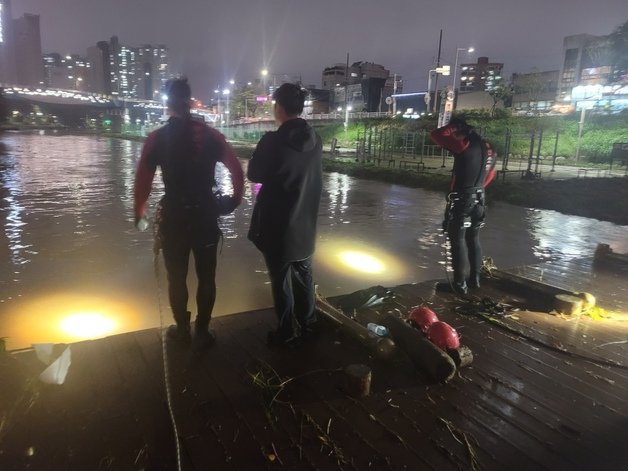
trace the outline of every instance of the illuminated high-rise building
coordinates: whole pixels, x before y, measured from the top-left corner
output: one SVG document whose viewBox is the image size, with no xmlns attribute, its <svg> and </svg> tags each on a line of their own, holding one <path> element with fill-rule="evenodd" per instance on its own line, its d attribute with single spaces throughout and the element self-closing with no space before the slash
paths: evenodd
<svg viewBox="0 0 628 471">
<path fill-rule="evenodd" d="M 86 91 L 91 90 L 89 85 L 90 77 L 90 65 L 86 58 L 81 57 L 75 54 L 63 56 L 57 53 L 48 53 L 43 56 L 45 80 L 44 81 L 46 87 L 62 89 Z"/>
<path fill-rule="evenodd" d="M 39 15 L 29 14 L 24 14 L 24 16 L 13 20 L 13 31 L 14 47 L 17 81 L 18 84 L 30 86 L 44 86 L 44 68 L 42 58 L 42 54 L 40 28 L 40 19 Z"/>
<path fill-rule="evenodd" d="M 110 56 L 110 51 L 109 42 L 105 41 L 99 41 L 96 45 L 88 48 L 87 53 L 87 59 L 90 65 L 89 84 L 90 91 L 107 95 L 111 95 L 112 91 Z"/>
<path fill-rule="evenodd" d="M 159 97 L 169 77 L 168 64 L 167 48 L 163 45 L 154 46 L 150 45 L 144 45 L 138 49 L 137 66 L 138 94 L 138 98 L 159 100 Z"/>
<path fill-rule="evenodd" d="M 11 12 L 11 0 L 0 0 L 0 84 L 17 84 L 17 78 L 13 39 L 13 27 Z"/>
<path fill-rule="evenodd" d="M 503 63 L 490 63 L 488 57 L 479 57 L 476 63 L 461 64 L 460 92 L 487 91 L 493 90 L 497 84 L 503 83 L 502 76 Z"/>
<path fill-rule="evenodd" d="M 159 96 L 168 78 L 168 67 L 167 48 L 162 45 L 157 46 L 145 45 L 139 48 L 131 47 L 121 44 L 115 35 L 108 41 L 101 41 L 95 46 L 88 49 L 88 60 L 91 67 L 91 82 L 93 91 L 99 92 L 121 97 L 159 100 Z"/>
</svg>

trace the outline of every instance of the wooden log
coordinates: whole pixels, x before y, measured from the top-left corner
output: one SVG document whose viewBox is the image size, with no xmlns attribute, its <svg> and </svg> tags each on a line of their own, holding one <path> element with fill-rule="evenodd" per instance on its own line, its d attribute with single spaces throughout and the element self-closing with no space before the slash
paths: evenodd
<svg viewBox="0 0 628 471">
<path fill-rule="evenodd" d="M 450 356 L 431 342 L 422 332 L 410 326 L 403 320 L 392 313 L 380 314 L 370 311 L 360 311 L 360 318 L 362 322 L 373 322 L 385 326 L 389 331 L 397 346 L 406 353 L 416 367 L 438 382 L 446 382 L 452 379 L 456 371 L 456 365 Z"/>
<path fill-rule="evenodd" d="M 495 269 L 491 271 L 491 277 L 502 282 L 503 283 L 521 288 L 522 287 L 526 289 L 548 297 L 553 297 L 559 294 L 573 295 L 573 292 L 551 285 L 534 280 L 529 278 Z"/>
<path fill-rule="evenodd" d="M 582 298 L 576 296 L 564 294 L 557 294 L 554 298 L 554 304 L 556 311 L 557 311 L 566 315 L 580 315 L 582 312 L 583 302 Z"/>
<path fill-rule="evenodd" d="M 347 316 L 341 311 L 330 304 L 323 298 L 317 294 L 316 301 L 316 309 L 318 313 L 322 314 L 323 318 L 329 321 L 335 326 L 341 329 L 342 332 L 359 342 L 380 358 L 386 359 L 392 356 L 396 350 L 395 342 L 390 337 L 379 337 L 369 332 L 367 328 Z"/>
<path fill-rule="evenodd" d="M 361 364 L 353 364 L 348 366 L 344 369 L 345 377 L 345 390 L 350 396 L 358 398 L 367 396 L 370 394 L 370 390 L 372 375 L 371 370 L 368 366 Z"/>
<path fill-rule="evenodd" d="M 462 368 L 470 365 L 473 361 L 473 356 L 472 351 L 467 347 L 463 345 L 455 349 L 448 349 L 447 351 L 448 355 L 452 358 L 457 367 L 458 368 Z"/>
<path fill-rule="evenodd" d="M 618 270 L 625 273 L 628 268 L 628 254 L 615 253 L 609 245 L 605 244 L 598 244 L 598 245 L 594 254 L 594 265 L 598 268 L 614 270 Z"/>
<path fill-rule="evenodd" d="M 590 293 L 586 292 L 579 292 L 581 293 L 577 293 L 577 296 L 583 300 L 582 310 L 585 312 L 589 310 L 594 307 L 595 307 L 596 303 L 596 299 L 595 296 Z"/>
</svg>

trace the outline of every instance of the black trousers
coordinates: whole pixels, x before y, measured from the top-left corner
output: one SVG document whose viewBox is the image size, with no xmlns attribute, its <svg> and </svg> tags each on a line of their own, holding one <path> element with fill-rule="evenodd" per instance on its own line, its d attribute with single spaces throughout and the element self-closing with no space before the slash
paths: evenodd
<svg viewBox="0 0 628 471">
<path fill-rule="evenodd" d="M 461 285 L 465 284 L 467 269 L 471 280 L 479 278 L 482 262 L 482 252 L 479 235 L 480 229 L 484 224 L 485 214 L 485 205 L 472 199 L 467 201 L 461 201 L 454 205 L 451 209 L 447 231 L 451 247 L 452 264 L 454 273 L 454 283 Z"/>
<path fill-rule="evenodd" d="M 278 335 L 286 339 L 299 334 L 299 329 L 312 324 L 317 320 L 315 312 L 315 293 L 312 275 L 312 257 L 299 261 L 288 262 L 280 260 L 265 252 L 264 255 L 270 278 L 275 310 L 278 320 L 278 326 L 277 331 Z"/>
<path fill-rule="evenodd" d="M 216 289 L 215 278 L 217 262 L 217 247 L 220 234 L 215 218 L 209 218 L 194 208 L 190 209 L 182 208 L 163 210 L 159 227 L 159 236 L 167 272 L 169 301 L 175 321 L 179 325 L 188 326 L 190 321 L 190 314 L 187 309 L 188 299 L 187 277 L 190 257 L 191 252 L 194 257 L 194 263 L 198 284 L 196 296 L 197 309 L 196 326 L 201 329 L 207 329 L 210 321 L 216 297 Z"/>
</svg>

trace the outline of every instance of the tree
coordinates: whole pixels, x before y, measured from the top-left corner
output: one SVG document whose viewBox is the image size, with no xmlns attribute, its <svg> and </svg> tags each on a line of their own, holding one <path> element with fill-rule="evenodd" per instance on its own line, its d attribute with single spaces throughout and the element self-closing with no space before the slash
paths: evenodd
<svg viewBox="0 0 628 471">
<path fill-rule="evenodd" d="M 491 108 L 491 116 L 494 116 L 497 105 L 500 101 L 504 103 L 505 107 L 509 98 L 513 95 L 513 91 L 511 86 L 505 83 L 502 78 L 501 80 L 496 81 L 495 84 L 488 92 L 494 102 Z"/>
<path fill-rule="evenodd" d="M 268 103 L 260 102 L 257 101 L 257 97 L 263 95 L 263 91 L 254 86 L 245 86 L 234 91 L 231 100 L 231 113 L 233 118 L 250 117 L 259 117 L 265 114 L 269 109 Z"/>
<path fill-rule="evenodd" d="M 628 21 L 627 21 L 616 28 L 616 30 L 608 36 L 608 43 L 612 68 L 613 81 L 621 81 L 628 73 Z"/>
</svg>

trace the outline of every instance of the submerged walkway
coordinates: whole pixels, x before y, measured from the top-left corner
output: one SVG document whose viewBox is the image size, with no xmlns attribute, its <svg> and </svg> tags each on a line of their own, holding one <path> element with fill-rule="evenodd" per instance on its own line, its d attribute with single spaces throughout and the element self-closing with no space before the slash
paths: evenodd
<svg viewBox="0 0 628 471">
<path fill-rule="evenodd" d="M 274 323 L 273 312 L 264 310 L 217 318 L 213 322 L 219 342 L 202 357 L 193 356 L 185 347 L 168 346 L 171 397 L 180 438 L 183 469 L 357 469 L 625 469 L 628 465 L 628 369 L 610 363 L 628 364 L 628 322 L 620 320 L 594 320 L 587 316 L 573 319 L 535 312 L 516 312 L 513 317 L 499 319 L 505 326 L 454 310 L 465 303 L 449 294 L 435 293 L 433 282 L 395 287 L 396 299 L 383 308 L 404 311 L 422 301 L 429 303 L 441 319 L 453 324 L 475 356 L 472 366 L 462 369 L 449 384 L 435 384 L 402 354 L 388 361 L 374 359 L 358 344 L 331 328 L 299 349 L 286 352 L 266 347 L 265 336 Z M 10 362 L 0 363 L 4 419 L 0 426 L 0 470 L 88 470 L 177 469 L 177 456 L 166 400 L 160 330 L 153 329 L 72 344 L 72 364 L 64 385 L 50 387 L 31 380 L 43 369 L 31 351 L 13 354 Z M 571 289 L 593 291 L 605 308 L 628 313 L 626 270 L 599 271 L 589 259 L 521 268 L 518 273 Z M 357 362 L 372 367 L 371 395 L 359 400 L 344 394 L 342 368 Z M 480 295 L 517 306 L 535 305 L 540 301 L 491 279 L 484 284 Z M 291 378 L 280 388 L 272 387 Z"/>
</svg>

